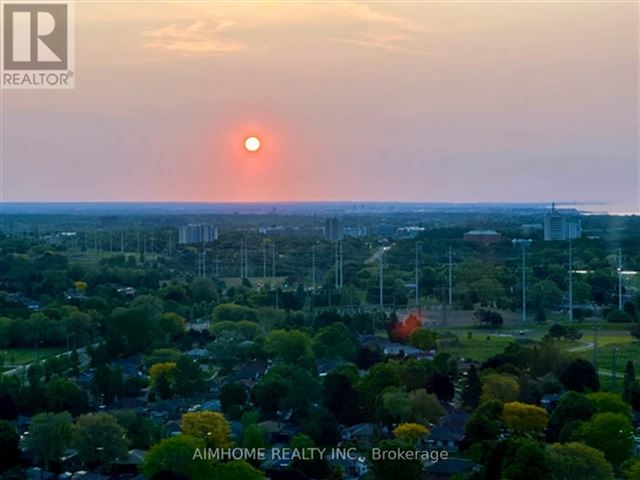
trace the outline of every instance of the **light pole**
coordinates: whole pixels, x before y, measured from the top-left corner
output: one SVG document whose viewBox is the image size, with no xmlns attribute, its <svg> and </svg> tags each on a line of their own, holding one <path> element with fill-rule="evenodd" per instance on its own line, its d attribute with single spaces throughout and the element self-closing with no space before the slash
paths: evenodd
<svg viewBox="0 0 640 480">
<path fill-rule="evenodd" d="M 618 269 L 617 267 L 618 273 L 618 310 L 622 310 L 623 307 L 622 302 L 622 257 L 621 248 L 619 248 L 618 251 Z"/>
<path fill-rule="evenodd" d="M 612 384 L 615 388 L 616 381 L 617 383 L 616 364 L 616 359 L 617 353 L 619 349 L 618 347 L 614 347 L 612 353 Z"/>
<path fill-rule="evenodd" d="M 449 287 L 448 296 L 448 303 L 451 307 L 452 303 L 452 249 L 450 245 L 449 247 L 448 258 L 448 289 Z"/>
<path fill-rule="evenodd" d="M 512 244 L 521 246 L 522 252 L 522 292 L 522 322 L 524 323 L 527 321 L 526 304 L 526 248 L 530 246 L 533 240 L 530 239 L 512 239 Z"/>
<path fill-rule="evenodd" d="M 569 277 L 569 317 L 570 321 L 573 321 L 573 273 L 573 268 L 572 243 L 573 242 L 569 241 L 569 267 L 568 271 Z"/>
<path fill-rule="evenodd" d="M 380 308 L 383 312 L 384 309 L 383 304 L 383 265 L 384 247 L 382 247 L 379 258 L 379 304 Z"/>
<path fill-rule="evenodd" d="M 97 456 L 98 470 L 98 475 L 101 480 L 102 477 L 102 452 L 104 451 L 104 447 L 96 447 Z"/>
</svg>

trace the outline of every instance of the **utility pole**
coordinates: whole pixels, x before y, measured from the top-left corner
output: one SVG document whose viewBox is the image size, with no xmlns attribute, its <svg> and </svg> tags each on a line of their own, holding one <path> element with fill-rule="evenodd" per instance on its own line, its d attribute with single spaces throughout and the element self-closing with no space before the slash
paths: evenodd
<svg viewBox="0 0 640 480">
<path fill-rule="evenodd" d="M 315 242 L 312 246 L 312 290 L 313 294 L 315 294 L 316 288 L 316 247 Z"/>
<path fill-rule="evenodd" d="M 217 247 L 216 248 L 214 266 L 214 273 L 215 277 L 219 277 L 220 271 L 220 262 Z"/>
<path fill-rule="evenodd" d="M 618 251 L 618 310 L 622 310 L 623 306 L 622 301 L 622 258 L 621 248 L 619 248 Z"/>
<path fill-rule="evenodd" d="M 617 381 L 616 366 L 616 357 L 618 349 L 618 347 L 614 347 L 612 353 L 612 384 L 615 389 L 615 385 Z"/>
<path fill-rule="evenodd" d="M 343 259 L 343 243 L 342 239 L 340 240 L 339 241 L 339 250 L 340 266 L 339 285 L 341 289 L 343 286 L 343 268 L 344 264 Z"/>
<path fill-rule="evenodd" d="M 416 241 L 415 246 L 414 271 L 415 293 L 415 304 L 418 311 L 420 313 L 420 307 L 419 284 L 419 242 Z M 420 321 L 422 319 L 420 314 Z"/>
<path fill-rule="evenodd" d="M 598 327 L 597 322 L 594 318 L 593 327 L 593 348 L 592 363 L 597 374 L 598 370 Z"/>
<path fill-rule="evenodd" d="M 450 245 L 449 247 L 448 258 L 448 303 L 451 307 L 452 303 L 452 249 Z"/>
<path fill-rule="evenodd" d="M 336 290 L 343 288 L 343 247 L 342 240 L 340 239 L 335 241 L 334 246 L 335 280 L 335 286 Z"/>
<path fill-rule="evenodd" d="M 262 274 L 263 280 L 263 284 L 266 283 L 266 275 L 267 277 L 266 268 L 266 243 L 263 239 L 262 248 L 262 269 L 263 273 Z"/>
<path fill-rule="evenodd" d="M 120 253 L 124 253 L 124 232 L 123 229 L 120 233 Z"/>
<path fill-rule="evenodd" d="M 335 276 L 334 274 L 335 280 L 335 287 L 337 291 L 339 288 L 339 253 L 338 240 L 336 240 L 334 244 L 334 264 Z"/>
<path fill-rule="evenodd" d="M 202 249 L 202 277 L 206 279 L 206 250 L 205 245 L 204 236 L 203 234 Z"/>
<path fill-rule="evenodd" d="M 243 241 L 241 238 L 240 243 L 240 271 L 239 275 L 240 279 L 242 279 L 244 275 L 244 254 L 243 247 L 244 249 Z"/>
<path fill-rule="evenodd" d="M 522 250 L 522 309 L 522 321 L 524 324 L 527 320 L 526 305 L 526 247 L 531 245 L 532 240 L 518 239 L 513 239 L 512 242 L 515 245 L 520 245 Z"/>
<path fill-rule="evenodd" d="M 276 255 L 275 242 L 271 244 L 272 256 L 272 288 L 275 288 L 275 284 L 276 284 L 275 280 L 276 272 Z"/>
<path fill-rule="evenodd" d="M 570 321 L 573 321 L 573 268 L 572 247 L 572 243 L 573 242 L 569 241 L 569 270 L 568 275 L 569 273 L 569 317 Z"/>
<path fill-rule="evenodd" d="M 526 263 L 525 246 L 526 245 L 522 244 L 522 323 L 526 322 Z"/>
<path fill-rule="evenodd" d="M 384 307 L 383 286 L 383 264 L 384 248 L 383 246 L 379 257 L 379 304 L 382 311 Z"/>
</svg>

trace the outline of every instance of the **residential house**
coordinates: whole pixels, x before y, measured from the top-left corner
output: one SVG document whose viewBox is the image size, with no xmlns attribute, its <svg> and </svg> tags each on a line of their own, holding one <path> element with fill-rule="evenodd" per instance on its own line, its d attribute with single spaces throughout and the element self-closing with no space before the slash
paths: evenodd
<svg viewBox="0 0 640 480">
<path fill-rule="evenodd" d="M 426 468 L 426 480 L 434 480 L 447 479 L 458 475 L 458 476 L 472 471 L 475 465 L 471 460 L 458 458 L 448 458 L 450 459 L 443 460 L 433 463 Z"/>
<path fill-rule="evenodd" d="M 372 423 L 360 423 L 355 425 L 347 427 L 343 427 L 340 431 L 342 440 L 346 442 L 352 442 L 362 446 L 371 446 L 380 433 L 376 424 Z"/>
<path fill-rule="evenodd" d="M 431 448 L 439 450 L 445 450 L 449 452 L 457 452 L 460 444 L 464 439 L 464 434 L 454 429 L 444 426 L 437 426 L 432 429 L 428 439 L 427 443 Z"/>
</svg>

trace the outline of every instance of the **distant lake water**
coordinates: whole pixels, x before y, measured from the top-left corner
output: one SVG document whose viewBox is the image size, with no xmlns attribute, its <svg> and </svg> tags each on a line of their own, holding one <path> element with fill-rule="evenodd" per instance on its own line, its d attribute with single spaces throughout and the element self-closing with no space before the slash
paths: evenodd
<svg viewBox="0 0 640 480">
<path fill-rule="evenodd" d="M 587 204 L 577 203 L 572 205 L 582 213 L 589 214 L 589 213 L 598 214 L 606 213 L 612 215 L 617 215 L 621 216 L 628 215 L 640 215 L 640 205 L 636 204 L 617 204 L 603 203 Z M 562 206 L 568 206 L 572 204 L 562 204 Z"/>
</svg>

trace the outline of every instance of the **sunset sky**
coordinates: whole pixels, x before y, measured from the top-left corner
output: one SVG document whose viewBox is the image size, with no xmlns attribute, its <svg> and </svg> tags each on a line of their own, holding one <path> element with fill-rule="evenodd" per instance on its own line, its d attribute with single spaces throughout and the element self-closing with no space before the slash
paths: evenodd
<svg viewBox="0 0 640 480">
<path fill-rule="evenodd" d="M 369 200 L 473 202 L 480 201 L 602 201 L 638 205 L 638 3 L 437 3 L 415 2 L 364 3 L 346 2 L 306 3 L 265 1 L 249 3 L 77 3 L 75 90 L 2 91 L 3 199 L 9 201 L 228 201 Z M 249 153 L 243 147 L 246 136 L 257 135 L 263 143 L 259 152 Z"/>
</svg>

